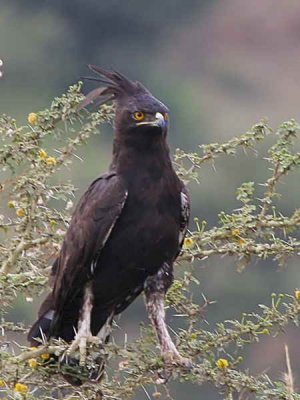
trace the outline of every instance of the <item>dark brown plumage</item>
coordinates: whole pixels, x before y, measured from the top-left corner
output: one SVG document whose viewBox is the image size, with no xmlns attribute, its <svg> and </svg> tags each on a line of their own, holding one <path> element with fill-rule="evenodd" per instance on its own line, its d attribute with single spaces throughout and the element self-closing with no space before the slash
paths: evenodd
<svg viewBox="0 0 300 400">
<path fill-rule="evenodd" d="M 116 72 L 108 72 L 92 65 L 92 70 L 105 77 L 105 88 L 97 88 L 83 101 L 82 108 L 99 98 L 114 100 L 116 107 L 114 126 L 114 142 L 112 162 L 108 172 L 94 181 L 80 200 L 75 210 L 58 258 L 54 264 L 52 272 L 52 291 L 41 306 L 38 319 L 29 332 L 28 338 L 33 343 L 42 336 L 41 330 L 46 337 L 60 337 L 69 342 L 75 338 L 79 339 L 100 333 L 101 340 L 105 341 L 109 334 L 109 327 L 114 316 L 122 311 L 144 290 L 149 313 L 156 330 L 163 356 L 184 363 L 171 340 L 165 327 L 163 302 L 165 293 L 172 281 L 173 271 L 173 263 L 179 253 L 187 228 L 189 213 L 189 199 L 185 186 L 176 175 L 171 162 L 166 138 L 168 127 L 168 109 L 138 82 L 133 82 Z"/>
</svg>

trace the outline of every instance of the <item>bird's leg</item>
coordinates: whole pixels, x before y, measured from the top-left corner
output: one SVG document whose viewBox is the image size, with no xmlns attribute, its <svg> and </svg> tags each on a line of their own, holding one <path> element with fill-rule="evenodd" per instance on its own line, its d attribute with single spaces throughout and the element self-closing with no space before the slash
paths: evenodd
<svg viewBox="0 0 300 400">
<path fill-rule="evenodd" d="M 111 313 L 108 317 L 105 323 L 101 328 L 98 334 L 99 340 L 100 338 L 101 343 L 106 343 L 110 335 L 112 328 L 112 323 L 114 315 L 114 314 L 112 311 Z"/>
<path fill-rule="evenodd" d="M 173 278 L 171 267 L 165 263 L 163 267 L 160 269 L 156 275 L 148 277 L 145 283 L 145 297 L 148 314 L 154 328 L 160 345 L 161 353 L 165 363 L 165 375 L 167 375 L 164 380 L 165 382 L 171 374 L 172 365 L 175 364 L 188 368 L 192 368 L 192 361 L 181 356 L 169 334 L 165 320 L 165 294 L 172 282 Z"/>
<path fill-rule="evenodd" d="M 102 341 L 100 338 L 92 335 L 90 328 L 91 324 L 91 314 L 93 306 L 93 295 L 91 285 L 87 284 L 84 291 L 84 295 L 82 307 L 80 313 L 78 324 L 78 329 L 74 340 L 71 345 L 67 351 L 67 355 L 74 353 L 78 348 L 79 350 L 80 364 L 81 366 L 85 364 L 87 352 L 87 343 L 98 344 Z"/>
</svg>

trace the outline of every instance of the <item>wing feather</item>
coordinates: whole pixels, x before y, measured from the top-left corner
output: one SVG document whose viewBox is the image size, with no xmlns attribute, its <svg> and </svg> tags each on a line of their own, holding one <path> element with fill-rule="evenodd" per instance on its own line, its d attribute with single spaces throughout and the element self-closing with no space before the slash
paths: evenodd
<svg viewBox="0 0 300 400">
<path fill-rule="evenodd" d="M 180 218 L 179 239 L 179 247 L 177 256 L 180 253 L 188 227 L 188 225 L 190 217 L 190 198 L 189 193 L 184 184 L 181 193 L 181 211 Z"/>
<path fill-rule="evenodd" d="M 79 202 L 74 212 L 58 258 L 54 264 L 52 272 L 53 288 L 52 296 L 56 317 L 53 325 L 59 325 L 58 319 L 63 318 L 64 310 L 69 309 L 65 305 L 72 303 L 72 301 L 83 289 L 87 281 L 91 278 L 97 263 L 101 250 L 104 246 L 110 235 L 116 222 L 120 215 L 125 204 L 128 193 L 120 177 L 114 173 L 110 173 L 100 177 L 92 183 Z"/>
</svg>

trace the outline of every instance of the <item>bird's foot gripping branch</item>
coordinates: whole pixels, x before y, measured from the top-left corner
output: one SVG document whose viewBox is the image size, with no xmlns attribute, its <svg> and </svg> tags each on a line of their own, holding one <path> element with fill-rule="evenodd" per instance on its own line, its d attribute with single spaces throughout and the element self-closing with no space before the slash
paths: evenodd
<svg viewBox="0 0 300 400">
<path fill-rule="evenodd" d="M 27 329 L 23 324 L 10 322 L 8 313 L 17 295 L 28 301 L 43 291 L 48 278 L 50 261 L 56 257 L 69 222 L 74 189 L 71 183 L 58 184 L 54 177 L 75 159 L 78 147 L 86 142 L 102 122 L 110 121 L 114 110 L 109 106 L 103 106 L 95 112 L 78 114 L 77 109 L 83 98 L 79 84 L 71 87 L 67 94 L 55 100 L 49 110 L 29 114 L 27 126 L 20 126 L 12 118 L 5 116 L 0 117 L 0 130 L 2 145 L 0 149 L 2 211 L 0 226 L 2 231 L 0 289 L 1 318 L 0 369 L 0 392 L 4 397 L 21 398 L 132 399 L 135 393 L 141 391 L 146 398 L 176 398 L 166 385 L 157 384 L 165 369 L 164 360 L 157 348 L 156 332 L 150 327 L 142 325 L 138 339 L 130 341 L 126 335 L 123 341 L 87 345 L 84 365 L 61 362 L 71 345 L 58 339 L 52 339 L 33 349 L 18 345 Z M 299 255 L 300 245 L 297 233 L 300 223 L 300 211 L 297 207 L 289 214 L 278 208 L 277 198 L 281 183 L 288 174 L 299 167 L 300 155 L 295 149 L 299 125 L 294 121 L 288 121 L 274 133 L 265 122 L 257 124 L 248 132 L 225 143 L 201 146 L 199 152 L 187 153 L 178 150 L 175 156 L 177 171 L 186 182 L 201 174 L 205 163 L 215 162 L 218 156 L 238 155 L 238 148 L 263 151 L 272 142 L 267 153 L 258 156 L 266 159 L 266 182 L 246 182 L 240 185 L 236 196 L 241 205 L 232 211 L 220 212 L 217 225 L 210 227 L 198 218 L 185 241 L 176 271 L 176 278 L 166 295 L 167 308 L 182 321 L 182 328 L 169 334 L 181 356 L 192 360 L 194 367 L 190 369 L 179 363 L 169 361 L 168 379 L 199 385 L 210 383 L 225 399 L 240 398 L 275 399 L 300 399 L 295 387 L 299 382 L 293 382 L 291 369 L 287 368 L 283 379 L 272 380 L 267 374 L 251 375 L 246 365 L 241 363 L 245 350 L 266 338 L 271 341 L 278 335 L 282 335 L 289 325 L 297 325 L 300 308 L 300 291 L 296 288 L 288 294 L 273 294 L 267 304 L 260 305 L 259 311 L 247 312 L 237 319 L 219 322 L 213 330 L 204 322 L 203 315 L 206 309 L 210 310 L 213 302 L 206 299 L 200 304 L 193 299 L 192 293 L 199 291 L 199 283 L 195 276 L 200 259 L 203 267 L 213 256 L 229 257 L 242 270 L 253 260 L 270 258 L 281 266 Z M 99 358 L 109 360 L 106 373 L 100 383 L 94 384 L 88 379 Z M 62 378 L 64 374 L 85 382 L 80 388 L 72 386 Z M 79 361 L 80 353 L 76 350 L 71 356 Z"/>
</svg>

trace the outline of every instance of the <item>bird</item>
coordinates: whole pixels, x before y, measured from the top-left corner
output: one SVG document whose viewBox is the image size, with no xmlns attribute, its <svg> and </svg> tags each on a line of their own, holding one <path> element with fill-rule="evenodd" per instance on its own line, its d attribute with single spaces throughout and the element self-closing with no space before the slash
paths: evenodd
<svg viewBox="0 0 300 400">
<path fill-rule="evenodd" d="M 173 281 L 173 265 L 181 250 L 188 227 L 190 212 L 190 198 L 187 188 L 175 172 L 171 159 L 167 137 L 169 125 L 169 109 L 138 81 L 132 81 L 119 72 L 104 69 L 94 65 L 88 66 L 96 75 L 87 79 L 100 82 L 101 86 L 90 92 L 79 106 L 79 110 L 96 101 L 113 101 L 115 108 L 112 158 L 108 171 L 93 181 L 79 201 L 74 211 L 58 256 L 53 264 L 50 280 L 50 292 L 40 307 L 37 320 L 30 329 L 28 339 L 32 345 L 39 345 L 43 339 L 60 338 L 70 344 L 68 355 L 80 350 L 80 365 L 85 363 L 87 343 L 106 343 L 109 339 L 114 318 L 124 310 L 143 292 L 147 311 L 156 334 L 161 354 L 166 365 L 177 364 L 188 367 L 191 362 L 179 353 L 168 331 L 165 319 L 165 296 Z M 103 369 L 99 369 L 90 379 L 99 380 Z"/>
</svg>

